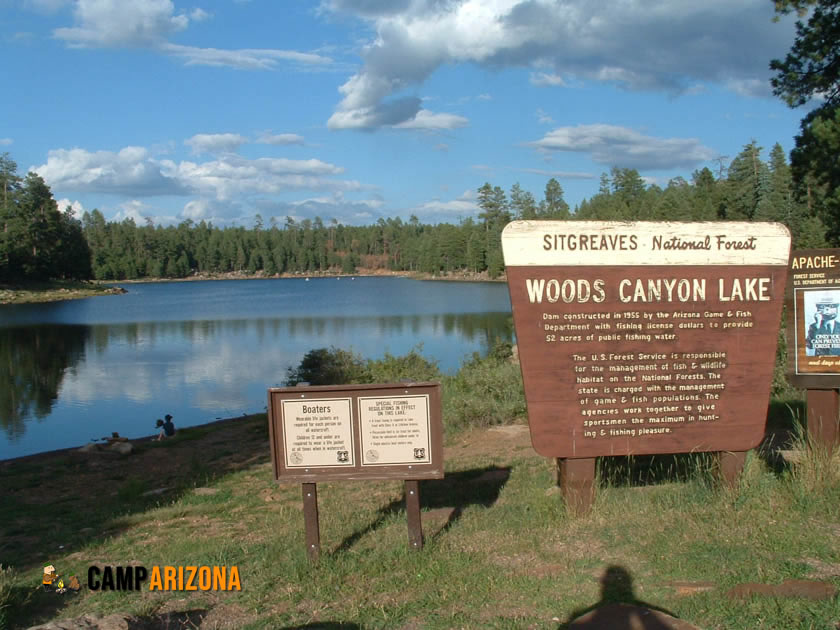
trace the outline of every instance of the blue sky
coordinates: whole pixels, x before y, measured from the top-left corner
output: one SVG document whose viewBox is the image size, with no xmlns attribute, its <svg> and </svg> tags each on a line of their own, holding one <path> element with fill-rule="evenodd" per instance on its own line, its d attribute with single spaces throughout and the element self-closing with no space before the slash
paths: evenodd
<svg viewBox="0 0 840 630">
<path fill-rule="evenodd" d="M 789 153 L 804 111 L 790 109 L 770 93 L 768 61 L 785 56 L 794 38 L 793 18 L 773 22 L 773 0 L 381 0 L 131 0 L 0 0 L 0 55 L 5 60 L 0 115 L 0 152 L 8 151 L 22 172 L 34 170 L 44 177 L 59 202 L 80 212 L 97 208 L 109 219 L 172 224 L 188 219 L 251 226 L 254 216 L 335 219 L 348 224 L 366 224 L 383 217 L 419 217 L 422 222 L 457 221 L 477 214 L 476 191 L 486 180 L 507 190 L 517 181 L 540 200 L 549 177 L 559 180 L 572 207 L 597 193 L 600 174 L 614 166 L 638 169 L 648 182 L 662 184 L 706 166 L 717 172 L 754 139 L 768 152 L 777 141 Z"/>
</svg>

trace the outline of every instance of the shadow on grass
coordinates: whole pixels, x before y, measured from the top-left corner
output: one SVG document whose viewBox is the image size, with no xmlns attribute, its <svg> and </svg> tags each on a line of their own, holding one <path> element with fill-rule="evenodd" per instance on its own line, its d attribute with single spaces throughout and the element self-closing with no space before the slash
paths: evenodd
<svg viewBox="0 0 840 630">
<path fill-rule="evenodd" d="M 633 487 L 646 486 L 672 482 L 685 482 L 700 476 L 710 475 L 714 465 L 714 455 L 710 453 L 684 453 L 674 454 L 605 457 L 597 458 L 597 476 L 601 486 L 624 487 Z"/>
<path fill-rule="evenodd" d="M 804 429 L 806 421 L 806 406 L 804 400 L 789 400 L 785 401 L 773 400 L 768 409 L 767 424 L 764 438 L 757 450 L 758 454 L 772 472 L 778 475 L 789 469 L 789 465 L 780 454 L 780 450 L 789 449 L 804 435 Z"/>
<path fill-rule="evenodd" d="M 433 537 L 447 530 L 459 519 L 465 508 L 471 505 L 491 506 L 496 501 L 510 474 L 510 468 L 489 467 L 448 473 L 443 479 L 422 481 L 420 485 L 420 502 L 422 519 L 422 510 L 449 510 L 445 524 L 434 532 Z M 380 509 L 372 522 L 362 529 L 345 538 L 331 553 L 339 553 L 350 549 L 358 540 L 377 529 L 391 516 L 405 510 L 405 494 L 399 500 L 395 500 Z"/>
<path fill-rule="evenodd" d="M 577 630 L 622 629 L 655 630 L 673 630 L 674 626 L 651 612 L 655 611 L 675 618 L 674 614 L 664 609 L 637 599 L 633 590 L 632 577 L 627 569 L 619 565 L 612 565 L 607 568 L 601 578 L 601 599 L 591 606 L 572 612 L 566 623 L 559 626 L 560 629 Z"/>
<path fill-rule="evenodd" d="M 4 594 L 3 608 L 0 612 L 0 629 L 4 630 L 19 627 L 28 627 L 34 619 L 46 620 L 51 618 L 68 603 L 65 596 L 52 592 L 48 592 L 36 585 L 29 587 L 18 584 L 9 588 Z M 65 595 L 75 597 L 76 593 L 69 591 Z M 28 622 L 24 625 L 20 625 L 24 620 Z"/>
<path fill-rule="evenodd" d="M 598 458 L 598 477 L 602 486 L 625 487 L 634 487 L 673 482 L 684 482 L 699 478 L 705 479 L 712 483 L 716 466 L 715 453 L 683 453 L 673 454 L 602 457 Z M 768 407 L 766 427 L 763 439 L 755 451 L 769 469 L 778 475 L 789 468 L 780 454 L 780 450 L 790 448 L 802 431 L 801 425 L 805 417 L 805 404 L 803 400 L 774 401 Z"/>
</svg>

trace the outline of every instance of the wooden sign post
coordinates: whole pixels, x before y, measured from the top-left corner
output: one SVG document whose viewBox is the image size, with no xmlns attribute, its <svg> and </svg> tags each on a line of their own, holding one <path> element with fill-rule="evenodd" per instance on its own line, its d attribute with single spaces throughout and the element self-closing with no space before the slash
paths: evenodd
<svg viewBox="0 0 840 630">
<path fill-rule="evenodd" d="M 787 303 L 788 379 L 792 385 L 807 389 L 806 409 L 808 434 L 814 442 L 830 448 L 840 442 L 840 400 L 837 389 L 840 385 L 840 301 L 840 249 L 822 249 L 818 250 L 799 250 L 791 252 Z"/>
<path fill-rule="evenodd" d="M 784 225 L 766 223 L 681 223 L 516 221 L 504 228 L 502 242 L 533 445 L 539 454 L 560 459 L 559 481 L 570 507 L 585 511 L 591 503 L 595 456 L 712 451 L 736 453 L 722 458 L 721 470 L 731 478 L 743 457 L 738 455 L 756 446 L 763 438 L 787 271 L 790 236 Z"/>
<path fill-rule="evenodd" d="M 332 481 L 387 479 L 404 479 L 409 541 L 411 548 L 420 549 L 423 544 L 419 494 L 419 480 L 444 478 L 440 383 L 412 383 L 403 384 L 350 385 L 273 388 L 268 390 L 268 413 L 271 449 L 275 478 L 278 482 L 297 482 L 302 484 L 306 549 L 311 560 L 316 560 L 320 553 L 320 540 L 317 497 L 317 481 Z"/>
</svg>

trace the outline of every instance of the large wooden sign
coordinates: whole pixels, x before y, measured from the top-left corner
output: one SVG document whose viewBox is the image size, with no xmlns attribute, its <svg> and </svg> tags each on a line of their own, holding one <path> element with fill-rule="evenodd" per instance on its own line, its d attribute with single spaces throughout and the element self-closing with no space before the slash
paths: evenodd
<svg viewBox="0 0 840 630">
<path fill-rule="evenodd" d="M 763 436 L 787 272 L 790 236 L 784 225 L 767 223 L 652 223 L 517 221 L 504 228 L 502 242 L 534 449 L 542 455 L 560 458 L 591 458 L 596 456 L 704 451 L 745 451 L 758 445 Z"/>
<path fill-rule="evenodd" d="M 790 276 L 787 298 L 788 380 L 795 386 L 812 389 L 830 389 L 840 387 L 840 322 L 838 310 L 840 306 L 840 249 L 794 250 L 790 257 Z"/>
<path fill-rule="evenodd" d="M 435 383 L 320 386 L 268 389 L 268 408 L 271 448 L 275 477 L 279 481 L 309 482 L 362 479 L 422 479 L 443 478 L 441 400 L 440 385 Z"/>
</svg>

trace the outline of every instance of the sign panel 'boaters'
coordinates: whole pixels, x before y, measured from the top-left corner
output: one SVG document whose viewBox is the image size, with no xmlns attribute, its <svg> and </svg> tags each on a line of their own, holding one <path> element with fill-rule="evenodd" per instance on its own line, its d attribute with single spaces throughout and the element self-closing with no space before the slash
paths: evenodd
<svg viewBox="0 0 840 630">
<path fill-rule="evenodd" d="M 790 241 L 788 229 L 775 223 L 681 223 L 516 221 L 504 228 L 502 241 L 533 444 L 541 455 L 564 458 L 705 451 L 745 451 L 758 445 L 763 436 L 785 288 Z"/>
</svg>

